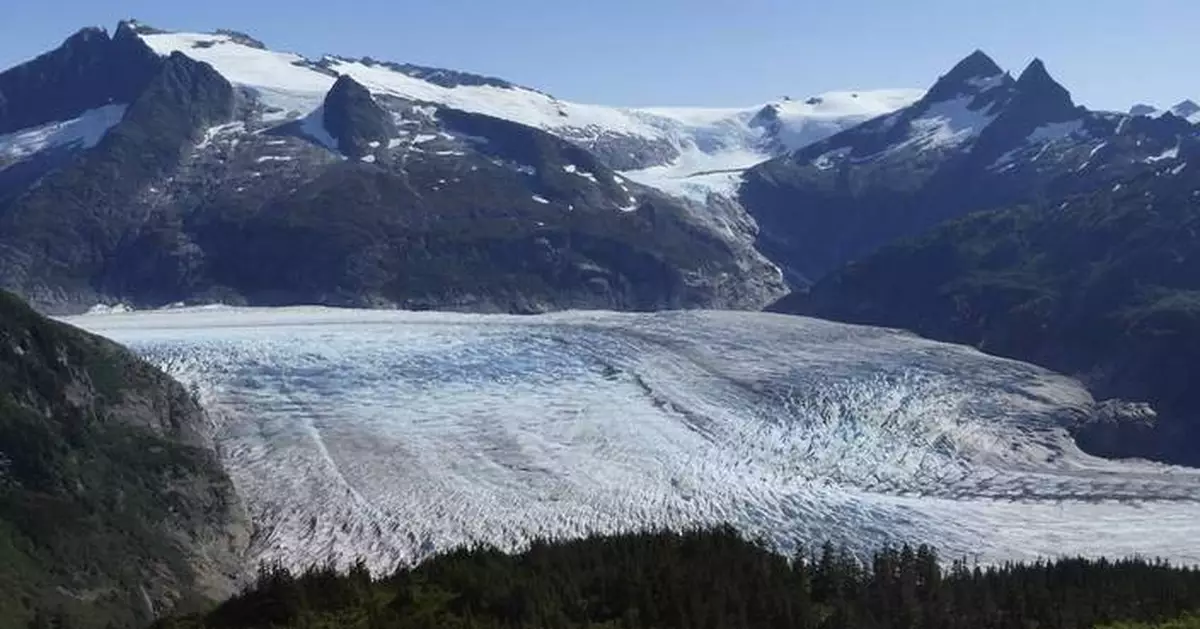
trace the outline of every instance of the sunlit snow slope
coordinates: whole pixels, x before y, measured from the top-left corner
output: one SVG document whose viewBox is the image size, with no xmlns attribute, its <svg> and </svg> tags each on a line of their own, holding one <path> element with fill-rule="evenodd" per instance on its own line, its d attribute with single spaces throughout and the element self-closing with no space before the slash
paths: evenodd
<svg viewBox="0 0 1200 629">
<path fill-rule="evenodd" d="M 99 142 L 111 127 L 119 123 L 126 109 L 125 105 L 109 105 L 96 109 L 86 111 L 76 118 L 47 124 L 6 134 L 0 135 L 0 171 L 12 164 L 44 150 L 64 147 L 91 148 Z"/>
<path fill-rule="evenodd" d="M 131 346 L 194 387 L 217 418 L 224 458 L 260 529 L 254 545 L 262 558 L 298 565 L 366 556 L 376 570 L 479 539 L 515 549 L 533 536 L 575 536 L 589 532 L 727 522 L 788 547 L 797 540 L 841 540 L 863 548 L 893 539 L 935 543 L 950 555 L 992 560 L 1072 553 L 1119 555 L 1140 553 L 1200 562 L 1200 472 L 1136 462 L 1109 462 L 1086 456 L 1075 447 L 1062 427 L 1093 404 L 1075 381 L 1033 367 L 893 331 L 759 313 L 683 312 L 651 314 L 570 313 L 525 317 L 317 309 L 216 309 L 97 314 L 70 321 Z"/>
</svg>

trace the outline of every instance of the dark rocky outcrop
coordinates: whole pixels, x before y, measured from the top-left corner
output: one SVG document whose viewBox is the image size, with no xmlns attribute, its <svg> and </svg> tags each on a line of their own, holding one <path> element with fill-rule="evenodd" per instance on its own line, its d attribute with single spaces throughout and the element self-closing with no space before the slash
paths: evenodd
<svg viewBox="0 0 1200 629">
<path fill-rule="evenodd" d="M 498 78 L 479 75 L 450 69 L 430 67 L 407 63 L 398 63 L 378 60 L 368 57 L 358 59 L 341 59 L 347 61 L 356 61 L 368 66 L 380 66 L 443 87 L 451 88 L 460 87 L 493 87 L 501 89 L 528 89 Z"/>
<path fill-rule="evenodd" d="M 346 75 L 341 75 L 326 96 L 322 110 L 324 127 L 337 142 L 339 151 L 353 159 L 359 159 L 396 137 L 396 128 L 389 113 L 378 104 L 367 89 Z"/>
</svg>

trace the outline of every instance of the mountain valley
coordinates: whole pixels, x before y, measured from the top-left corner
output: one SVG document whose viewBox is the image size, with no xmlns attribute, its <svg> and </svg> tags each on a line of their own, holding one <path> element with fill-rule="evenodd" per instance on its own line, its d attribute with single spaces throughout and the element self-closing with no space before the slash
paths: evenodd
<svg viewBox="0 0 1200 629">
<path fill-rule="evenodd" d="M 572 102 L 501 78 L 393 61 L 278 51 L 243 31 L 174 32 L 129 19 L 111 30 L 84 27 L 55 48 L 0 73 L 0 628 L 142 627 L 166 615 L 199 612 L 175 627 L 403 626 L 470 626 L 475 616 L 574 627 L 538 606 L 593 585 L 574 583 L 538 595 L 482 582 L 529 560 L 613 544 L 677 562 L 645 544 L 716 543 L 762 571 L 789 556 L 788 588 L 806 564 L 795 552 L 831 542 L 824 570 L 848 570 L 844 586 L 902 592 L 880 614 L 916 605 L 889 544 L 937 545 L 948 582 L 998 585 L 1002 577 L 976 568 L 1055 557 L 1157 557 L 1196 566 L 1200 486 L 1200 107 L 1191 100 L 1112 111 L 1088 109 L 1036 58 L 1014 75 L 978 49 L 921 87 L 832 91 L 737 107 L 620 107 Z M 1182 569 L 1175 590 L 1143 596 L 1131 585 L 1105 600 L 1142 600 L 1138 613 L 1122 615 L 1080 598 L 1062 604 L 1093 620 L 1162 620 L 1199 595 Z M 998 627 L 1032 626 L 995 609 L 1048 609 L 1041 580 L 1018 595 L 964 604 Z M 1053 564 L 1065 583 L 1084 571 L 1155 570 L 1153 584 L 1170 568 L 1104 561 Z M 363 615 L 304 616 L 323 590 L 353 599 Z M 647 626 L 608 607 L 578 612 L 575 625 Z M 825 607 L 817 627 L 861 626 Z M 924 580 L 930 618 L 949 609 Z M 404 623 L 379 625 L 381 595 Z M 595 561 L 597 601 L 615 595 Z M 470 607 L 491 586 L 503 590 L 487 609 Z M 1039 626 L 1078 626 L 1065 613 Z"/>
</svg>

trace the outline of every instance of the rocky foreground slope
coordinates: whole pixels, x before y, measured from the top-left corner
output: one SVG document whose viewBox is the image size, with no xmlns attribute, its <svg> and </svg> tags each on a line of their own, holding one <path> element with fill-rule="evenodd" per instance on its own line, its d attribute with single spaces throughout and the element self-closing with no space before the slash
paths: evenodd
<svg viewBox="0 0 1200 629">
<path fill-rule="evenodd" d="M 0 628 L 24 628 L 31 618 L 66 618 L 72 627 L 144 624 L 163 612 L 192 608 L 230 595 L 244 567 L 242 554 L 249 542 L 249 523 L 214 452 L 206 416 L 181 385 L 112 342 L 39 316 L 14 297 L 0 292 Z"/>
</svg>

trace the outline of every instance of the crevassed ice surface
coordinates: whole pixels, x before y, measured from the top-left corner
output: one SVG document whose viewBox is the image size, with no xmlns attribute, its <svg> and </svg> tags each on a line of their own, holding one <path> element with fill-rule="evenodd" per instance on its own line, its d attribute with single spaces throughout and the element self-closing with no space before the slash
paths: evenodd
<svg viewBox="0 0 1200 629">
<path fill-rule="evenodd" d="M 887 541 L 931 542 L 947 555 L 990 561 L 1062 554 L 1149 555 L 1200 562 L 1200 472 L 1155 464 L 1105 461 L 1080 453 L 1062 426 L 1093 403 L 1079 383 L 1039 368 L 893 331 L 762 313 L 678 312 L 652 314 L 573 313 L 528 317 L 319 309 L 211 309 L 89 315 L 69 321 L 129 345 L 194 387 L 219 423 L 221 453 L 258 526 L 253 548 L 260 559 L 298 566 L 364 557 L 379 571 L 461 544 L 482 541 L 515 550 L 532 538 L 725 522 L 789 548 L 796 542 L 836 541 L 864 550 Z"/>
</svg>

